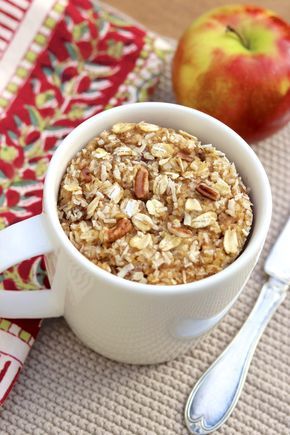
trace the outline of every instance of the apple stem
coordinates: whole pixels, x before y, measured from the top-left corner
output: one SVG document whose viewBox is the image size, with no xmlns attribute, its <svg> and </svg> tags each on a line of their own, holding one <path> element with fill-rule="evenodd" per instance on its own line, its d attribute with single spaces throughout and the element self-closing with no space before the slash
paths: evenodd
<svg viewBox="0 0 290 435">
<path fill-rule="evenodd" d="M 231 32 L 238 36 L 238 37 L 243 45 L 246 49 L 250 49 L 250 47 L 248 41 L 244 38 L 242 34 L 241 34 L 235 29 L 232 26 L 228 25 L 227 24 L 226 30 L 227 32 Z"/>
</svg>

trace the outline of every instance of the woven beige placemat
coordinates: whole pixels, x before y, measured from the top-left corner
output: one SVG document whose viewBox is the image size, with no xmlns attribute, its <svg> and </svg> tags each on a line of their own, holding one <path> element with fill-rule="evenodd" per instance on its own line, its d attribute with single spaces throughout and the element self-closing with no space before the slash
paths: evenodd
<svg viewBox="0 0 290 435">
<path fill-rule="evenodd" d="M 254 147 L 266 169 L 271 183 L 273 195 L 273 217 L 270 232 L 260 261 L 238 301 L 218 327 L 192 351 L 172 362 L 156 366 L 131 366 L 113 362 L 93 352 L 80 343 L 62 319 L 46 321 L 15 387 L 0 414 L 0 434 L 22 435 L 37 434 L 158 435 L 186 435 L 187 431 L 184 425 L 184 406 L 191 388 L 201 375 L 232 339 L 241 326 L 253 306 L 265 277 L 263 273 L 263 263 L 271 245 L 290 214 L 290 125 L 276 135 Z M 272 319 L 257 348 L 242 395 L 235 410 L 229 420 L 217 433 L 229 435 L 289 435 L 290 428 L 290 294 Z M 170 79 L 170 64 L 161 80 L 154 100 L 173 101 Z"/>
</svg>

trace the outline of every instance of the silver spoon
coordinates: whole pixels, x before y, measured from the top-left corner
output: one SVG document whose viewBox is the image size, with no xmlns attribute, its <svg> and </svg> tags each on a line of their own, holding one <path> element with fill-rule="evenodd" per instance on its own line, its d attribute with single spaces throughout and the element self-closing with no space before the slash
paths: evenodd
<svg viewBox="0 0 290 435">
<path fill-rule="evenodd" d="M 264 330 L 273 314 L 284 299 L 290 284 L 290 218 L 273 247 L 267 259 L 264 267 L 265 271 L 271 278 L 263 285 L 261 292 L 251 313 L 237 335 L 225 350 L 203 375 L 194 387 L 188 399 L 185 410 L 185 421 L 190 433 L 195 434 L 208 434 L 218 429 L 228 418 L 232 412 L 240 396 L 255 349 Z"/>
</svg>

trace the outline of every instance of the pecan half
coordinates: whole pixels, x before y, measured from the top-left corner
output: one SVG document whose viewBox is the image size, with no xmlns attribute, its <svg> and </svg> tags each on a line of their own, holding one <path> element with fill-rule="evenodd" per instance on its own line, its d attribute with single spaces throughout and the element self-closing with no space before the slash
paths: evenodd
<svg viewBox="0 0 290 435">
<path fill-rule="evenodd" d="M 204 183 L 200 183 L 195 189 L 198 193 L 205 197 L 214 201 L 218 200 L 220 196 L 219 192 L 214 189 L 206 184 Z"/>
<path fill-rule="evenodd" d="M 149 174 L 147 169 L 142 166 L 138 170 L 135 177 L 134 190 L 136 198 L 141 199 L 147 199 L 149 195 Z"/>
<path fill-rule="evenodd" d="M 133 227 L 131 222 L 129 219 L 125 218 L 121 218 L 121 219 L 117 221 L 116 225 L 108 230 L 107 240 L 111 243 L 119 239 L 124 236 L 131 231 Z"/>
</svg>

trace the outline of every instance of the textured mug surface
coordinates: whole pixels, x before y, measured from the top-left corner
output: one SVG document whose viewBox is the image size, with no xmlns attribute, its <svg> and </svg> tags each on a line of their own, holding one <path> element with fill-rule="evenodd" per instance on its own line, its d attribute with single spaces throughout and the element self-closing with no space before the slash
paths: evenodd
<svg viewBox="0 0 290 435">
<path fill-rule="evenodd" d="M 96 351 L 110 358 L 120 361 L 139 364 L 156 363 L 173 359 L 195 345 L 201 336 L 214 327 L 227 312 L 239 294 L 257 261 L 265 240 L 271 217 L 271 193 L 266 173 L 254 152 L 234 131 L 212 117 L 192 109 L 168 103 L 138 103 L 126 105 L 100 113 L 81 124 L 69 134 L 56 151 L 50 163 L 44 187 L 43 214 L 36 218 L 34 227 L 41 225 L 44 233 L 43 249 L 52 290 L 45 292 L 32 292 L 30 311 L 24 307 L 21 313 L 23 317 L 28 317 L 64 315 L 71 328 L 84 343 Z M 61 227 L 57 215 L 57 198 L 60 181 L 69 161 L 90 139 L 117 122 L 134 122 L 147 121 L 166 127 L 184 130 L 196 136 L 204 143 L 211 143 L 236 164 L 238 171 L 249 188 L 251 199 L 254 205 L 254 221 L 251 235 L 244 251 L 232 264 L 213 276 L 193 283 L 170 286 L 141 284 L 120 278 L 97 267 L 81 254 L 70 242 Z M 9 304 L 9 299 L 0 294 L 0 301 L 6 302 L 7 312 L 3 313 L 0 307 L 0 314 L 18 314 Z M 13 228 L 27 221 L 8 228 L 13 235 Z M 14 303 L 17 296 L 10 295 Z"/>
</svg>

